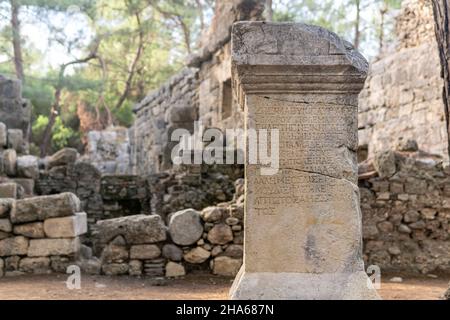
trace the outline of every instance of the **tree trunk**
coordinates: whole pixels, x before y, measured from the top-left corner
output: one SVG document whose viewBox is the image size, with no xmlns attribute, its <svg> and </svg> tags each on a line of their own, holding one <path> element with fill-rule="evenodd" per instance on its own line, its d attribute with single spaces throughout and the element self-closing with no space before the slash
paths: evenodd
<svg viewBox="0 0 450 320">
<path fill-rule="evenodd" d="M 355 2 L 356 6 L 356 13 L 355 28 L 355 32 L 354 45 L 355 49 L 359 49 L 360 41 L 360 33 L 361 35 L 360 28 L 360 23 L 361 5 L 360 7 L 361 2 L 360 0 L 356 0 Z"/>
<path fill-rule="evenodd" d="M 449 117 L 450 107 L 449 103 L 450 87 L 450 75 L 449 71 L 450 53 L 450 27 L 449 23 L 450 11 L 449 12 L 450 4 L 450 0 L 432 0 L 433 11 L 435 23 L 435 32 L 441 63 L 441 76 L 444 81 L 443 96 L 444 108 L 447 130 L 447 144 L 449 156 L 450 156 L 450 132 Z"/>
<path fill-rule="evenodd" d="M 269 21 L 273 21 L 273 7 L 272 0 L 266 0 L 265 6 L 266 14 L 266 20 Z"/>
<path fill-rule="evenodd" d="M 11 20 L 12 36 L 12 40 L 14 55 L 14 61 L 16 76 L 20 80 L 24 83 L 24 77 L 23 62 L 21 40 L 20 29 L 19 10 L 20 6 L 17 0 L 10 0 L 11 8 Z"/>
</svg>

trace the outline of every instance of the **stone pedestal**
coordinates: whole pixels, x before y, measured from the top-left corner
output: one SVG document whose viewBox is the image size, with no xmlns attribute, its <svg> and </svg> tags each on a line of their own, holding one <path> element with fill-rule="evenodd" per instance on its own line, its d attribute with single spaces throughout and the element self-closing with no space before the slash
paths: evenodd
<svg viewBox="0 0 450 320">
<path fill-rule="evenodd" d="M 379 298 L 365 273 L 362 258 L 362 238 L 356 152 L 358 145 L 357 129 L 358 95 L 363 86 L 368 66 L 366 60 L 348 43 L 323 28 L 301 24 L 285 23 L 241 22 L 234 25 L 232 35 L 233 81 L 238 99 L 245 109 L 247 129 L 279 129 L 279 171 L 273 175 L 261 175 L 260 164 L 252 164 L 246 159 L 246 208 L 245 217 L 244 264 L 237 277 L 230 292 L 231 299 L 374 299 Z"/>
</svg>

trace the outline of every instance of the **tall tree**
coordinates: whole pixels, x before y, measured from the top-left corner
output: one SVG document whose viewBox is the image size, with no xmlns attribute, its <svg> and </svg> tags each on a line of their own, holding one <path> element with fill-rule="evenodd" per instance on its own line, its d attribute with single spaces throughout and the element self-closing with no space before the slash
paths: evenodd
<svg viewBox="0 0 450 320">
<path fill-rule="evenodd" d="M 449 71 L 450 55 L 450 0 L 432 0 L 433 12 L 435 24 L 435 33 L 440 57 L 441 67 L 441 75 L 444 81 L 444 86 L 442 94 L 444 105 L 444 110 L 447 128 L 448 144 L 448 151 L 450 156 L 450 124 L 449 120 L 450 108 L 450 71 Z"/>
<path fill-rule="evenodd" d="M 11 36 L 12 41 L 14 56 L 13 58 L 14 62 L 15 72 L 18 79 L 23 83 L 25 79 L 24 75 L 23 58 L 22 51 L 21 36 L 19 15 L 20 3 L 16 0 L 10 0 L 11 12 L 11 22 L 12 38 Z"/>
</svg>

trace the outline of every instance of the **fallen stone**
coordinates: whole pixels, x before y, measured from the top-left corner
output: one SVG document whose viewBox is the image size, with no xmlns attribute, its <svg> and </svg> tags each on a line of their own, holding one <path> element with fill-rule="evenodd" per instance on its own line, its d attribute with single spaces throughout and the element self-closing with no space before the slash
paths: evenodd
<svg viewBox="0 0 450 320">
<path fill-rule="evenodd" d="M 170 235 L 174 243 L 184 246 L 188 246 L 194 244 L 199 240 L 203 233 L 203 226 L 200 219 L 200 215 L 198 211 L 191 209 L 187 209 L 174 213 L 170 218 L 168 227 Z"/>
<path fill-rule="evenodd" d="M 3 240 L 0 240 L 0 257 L 10 256 L 21 255 L 27 255 L 28 248 L 29 246 L 29 240 L 22 236 L 16 236 L 18 237 L 7 238 Z"/>
<path fill-rule="evenodd" d="M 160 242 L 166 240 L 166 227 L 159 215 L 135 215 L 133 216 L 129 216 L 113 219 L 98 221 L 96 225 L 96 239 L 103 244 L 107 243 L 112 239 L 121 234 L 126 240 L 128 244 L 146 244 Z"/>
<path fill-rule="evenodd" d="M 85 212 L 80 212 L 72 216 L 60 218 L 56 218 L 46 219 L 44 222 L 44 230 L 47 237 L 52 238 L 72 238 L 81 235 L 85 234 L 87 231 L 87 216 Z"/>
<path fill-rule="evenodd" d="M 171 262 L 168 262 L 165 268 L 165 276 L 171 278 L 180 277 L 185 275 L 186 274 L 184 266 L 181 264 L 173 262 L 169 261 Z"/>
<path fill-rule="evenodd" d="M 242 264 L 242 260 L 240 259 L 235 259 L 225 256 L 219 256 L 214 259 L 213 266 L 213 274 L 224 276 L 235 277 L 238 272 Z"/>
<path fill-rule="evenodd" d="M 29 155 L 25 155 L 27 156 L 21 156 L 17 158 L 17 172 L 18 176 L 26 178 L 37 179 L 39 178 L 39 174 L 38 159 L 37 157 Z"/>
<path fill-rule="evenodd" d="M 15 176 L 17 171 L 17 154 L 15 150 L 13 149 L 8 149 L 3 152 L 3 169 L 5 173 L 9 176 Z"/>
<path fill-rule="evenodd" d="M 183 257 L 183 252 L 180 248 L 175 245 L 171 244 L 167 244 L 163 246 L 162 251 L 163 256 L 168 259 L 172 261 L 181 261 Z"/>
<path fill-rule="evenodd" d="M 217 224 L 208 232 L 208 236 L 207 237 L 208 241 L 212 243 L 213 244 L 218 244 L 223 245 L 233 240 L 233 233 L 231 229 L 228 225 L 224 224 Z"/>
<path fill-rule="evenodd" d="M 48 168 L 49 169 L 54 168 L 52 167 L 67 165 L 75 162 L 78 156 L 78 153 L 76 149 L 70 148 L 65 148 L 60 150 L 48 158 L 47 164 Z"/>
<path fill-rule="evenodd" d="M 10 219 L 0 219 L 0 231 L 2 231 L 6 233 L 8 233 L 12 231 L 12 226 L 10 221 L 8 220 Z"/>
<path fill-rule="evenodd" d="M 80 211 L 80 200 L 72 193 L 60 193 L 62 194 L 35 197 L 19 200 L 14 203 L 11 212 L 11 221 L 14 223 L 20 223 L 27 222 L 42 221 L 50 218 L 70 216 Z"/>
<path fill-rule="evenodd" d="M 51 256 L 66 255 L 66 256 L 75 254 L 79 251 L 80 247 L 80 242 L 79 238 L 75 238 L 71 239 L 38 239 L 30 240 L 30 244 L 28 250 L 28 257 L 42 257 Z"/>
<path fill-rule="evenodd" d="M 38 222 L 34 223 L 31 223 L 19 225 L 14 226 L 13 232 L 18 235 L 21 235 L 30 238 L 44 238 L 45 236 L 43 224 L 42 222 Z"/>
<path fill-rule="evenodd" d="M 161 255 L 161 250 L 155 245 L 135 245 L 131 247 L 130 252 L 130 259 L 147 260 L 149 260 L 157 258 Z"/>
<path fill-rule="evenodd" d="M 195 264 L 199 264 L 204 262 L 210 257 L 211 253 L 208 251 L 200 247 L 196 247 L 188 252 L 184 255 L 184 260 L 190 263 Z"/>
<path fill-rule="evenodd" d="M 374 159 L 374 165 L 375 169 L 378 173 L 380 178 L 387 178 L 393 176 L 396 172 L 396 159 L 395 152 L 391 151 L 386 151 L 376 155 Z"/>
<path fill-rule="evenodd" d="M 31 273 L 36 274 L 44 274 L 49 273 L 51 272 L 50 265 L 50 260 L 48 257 L 44 257 L 32 258 L 24 257 L 26 258 L 21 259 L 19 265 L 19 270 L 23 272 Z"/>
<path fill-rule="evenodd" d="M 124 263 L 112 263 L 110 264 L 105 264 L 102 266 L 102 270 L 105 275 L 111 275 L 109 276 L 120 275 L 124 275 L 128 273 L 129 268 L 128 264 Z"/>
</svg>

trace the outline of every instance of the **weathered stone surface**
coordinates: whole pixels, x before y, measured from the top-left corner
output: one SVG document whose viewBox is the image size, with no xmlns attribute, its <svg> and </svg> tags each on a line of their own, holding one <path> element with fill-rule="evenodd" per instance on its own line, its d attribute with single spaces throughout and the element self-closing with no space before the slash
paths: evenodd
<svg viewBox="0 0 450 320">
<path fill-rule="evenodd" d="M 149 260 L 157 258 L 161 255 L 161 251 L 158 246 L 154 245 L 135 245 L 130 248 L 130 259 Z"/>
<path fill-rule="evenodd" d="M 19 156 L 17 159 L 17 174 L 21 177 L 34 179 L 38 179 L 39 175 L 38 158 L 34 156 L 28 155 L 24 156 Z"/>
<path fill-rule="evenodd" d="M 75 254 L 79 251 L 80 247 L 80 243 L 79 238 L 75 238 L 71 239 L 38 239 L 30 240 L 30 244 L 28 250 L 28 257 L 42 257 L 62 255 L 71 255 Z"/>
<path fill-rule="evenodd" d="M 4 276 L 4 261 L 1 257 L 0 260 L 0 278 Z"/>
<path fill-rule="evenodd" d="M 208 207 L 202 210 L 201 214 L 202 218 L 205 222 L 216 222 L 222 219 L 223 215 L 224 208 L 217 207 L 211 206 L 213 207 Z"/>
<path fill-rule="evenodd" d="M 23 188 L 24 194 L 26 196 L 31 196 L 34 194 L 35 180 L 26 178 L 13 178 L 12 181 Z"/>
<path fill-rule="evenodd" d="M 244 246 L 240 245 L 233 244 L 228 246 L 227 247 L 225 250 L 224 255 L 227 256 L 234 258 L 242 258 L 243 256 L 243 247 Z"/>
<path fill-rule="evenodd" d="M 48 168 L 49 169 L 50 169 L 54 167 L 59 166 L 70 164 L 75 162 L 78 156 L 78 153 L 76 149 L 70 148 L 63 148 L 48 158 L 47 164 Z"/>
<path fill-rule="evenodd" d="M 387 151 L 376 155 L 374 161 L 374 166 L 376 170 L 381 178 L 390 177 L 394 175 L 396 171 L 396 160 L 395 153 L 391 151 Z"/>
<path fill-rule="evenodd" d="M 109 242 L 112 239 L 121 234 L 126 240 L 128 244 L 143 244 L 154 243 L 166 240 L 166 228 L 160 216 L 158 215 L 136 215 L 134 216 L 130 216 L 107 220 L 98 221 L 96 225 L 96 238 L 99 242 L 104 244 Z"/>
<path fill-rule="evenodd" d="M 162 253 L 164 257 L 172 261 L 176 261 L 177 262 L 182 260 L 183 256 L 183 252 L 180 248 L 175 245 L 171 244 L 165 244 L 162 249 Z"/>
<path fill-rule="evenodd" d="M 109 276 L 120 275 L 124 275 L 128 273 L 129 268 L 128 264 L 124 263 L 113 263 L 111 264 L 105 264 L 102 266 L 102 270 L 105 275 L 111 275 Z"/>
<path fill-rule="evenodd" d="M 26 255 L 28 250 L 29 242 L 26 238 L 21 236 L 16 236 L 18 237 L 7 238 L 3 240 L 0 240 L 0 257 L 19 255 Z"/>
<path fill-rule="evenodd" d="M 180 277 L 185 275 L 186 274 L 184 266 L 181 264 L 169 261 L 166 265 L 165 271 L 166 270 L 165 276 L 170 278 L 175 277 Z"/>
<path fill-rule="evenodd" d="M 9 213 L 12 206 L 12 204 L 14 201 L 14 199 L 9 198 L 1 198 L 0 196 L 0 218 L 2 218 L 6 217 Z"/>
<path fill-rule="evenodd" d="M 129 263 L 129 271 L 128 271 L 131 276 L 138 276 L 142 275 L 142 271 L 143 265 L 142 261 L 138 260 L 131 260 Z"/>
<path fill-rule="evenodd" d="M 6 125 L 2 122 L 0 122 L 0 149 L 6 147 L 7 143 L 7 130 Z"/>
<path fill-rule="evenodd" d="M 198 211 L 191 209 L 187 209 L 175 213 L 170 217 L 169 226 L 168 226 L 170 235 L 174 243 L 181 245 L 187 246 L 193 244 L 199 240 L 203 233 L 203 226 L 200 219 L 200 215 Z"/>
<path fill-rule="evenodd" d="M 19 270 L 23 272 L 31 273 L 36 274 L 44 274 L 49 273 L 51 272 L 50 267 L 50 260 L 48 257 L 30 258 L 26 257 L 22 259 L 21 258 L 19 265 Z"/>
<path fill-rule="evenodd" d="M 296 23 L 281 23 L 240 22 L 233 25 L 232 40 L 233 77 L 239 102 L 246 110 L 246 130 L 278 129 L 279 137 L 278 149 L 272 148 L 272 167 L 252 163 L 246 156 L 245 243 L 245 263 L 235 280 L 229 296 L 234 299 L 312 299 L 377 298 L 376 290 L 369 290 L 362 258 L 361 215 L 359 200 L 356 151 L 358 147 L 357 125 L 358 95 L 363 86 L 369 63 L 348 43 L 323 28 Z M 278 164 L 273 154 L 278 154 Z"/>
<path fill-rule="evenodd" d="M 44 230 L 47 237 L 52 238 L 70 238 L 79 236 L 85 234 L 87 231 L 87 216 L 85 212 L 79 212 L 72 216 L 60 218 L 56 218 L 46 219 L 44 222 Z"/>
<path fill-rule="evenodd" d="M 104 249 L 101 256 L 101 260 L 108 263 L 121 261 L 121 262 L 128 259 L 129 257 L 129 253 L 127 249 L 124 245 L 121 245 L 112 243 L 108 245 L 104 248 Z"/>
<path fill-rule="evenodd" d="M 12 226 L 10 221 L 8 220 L 10 219 L 0 219 L 0 231 L 2 231 L 7 233 L 12 231 Z"/>
<path fill-rule="evenodd" d="M 15 176 L 17 171 L 17 155 L 16 150 L 12 149 L 8 149 L 3 152 L 3 169 L 8 176 Z"/>
<path fill-rule="evenodd" d="M 242 264 L 242 260 L 240 259 L 234 259 L 227 256 L 219 256 L 221 257 L 216 257 L 213 262 L 213 273 L 217 275 L 233 277 L 237 275 Z"/>
<path fill-rule="evenodd" d="M 20 153 L 23 152 L 23 145 L 24 143 L 23 134 L 22 130 L 18 129 L 8 129 L 7 133 L 8 137 L 8 148 L 13 149 Z"/>
<path fill-rule="evenodd" d="M 30 238 L 44 238 L 45 236 L 43 223 L 41 222 L 34 222 L 36 223 L 32 223 L 17 225 L 14 226 L 14 232 L 15 234 L 24 236 Z"/>
<path fill-rule="evenodd" d="M 10 198 L 17 199 L 18 197 L 19 192 L 18 191 L 18 187 L 16 183 L 8 182 L 9 183 L 4 183 L 0 184 L 0 198 Z"/>
<path fill-rule="evenodd" d="M 220 244 L 222 245 L 232 241 L 233 239 L 233 233 L 231 229 L 228 225 L 224 224 L 216 224 L 208 233 L 208 241 L 212 243 L 213 244 Z"/>
<path fill-rule="evenodd" d="M 208 251 L 200 247 L 196 247 L 188 252 L 184 255 L 184 260 L 190 263 L 197 264 L 203 263 L 204 262 L 210 257 L 211 253 Z"/>
<path fill-rule="evenodd" d="M 35 197 L 19 200 L 15 202 L 11 211 L 11 221 L 14 223 L 18 223 L 40 221 L 50 218 L 70 216 L 80 211 L 80 200 L 72 193 L 60 193 L 62 194 Z"/>
</svg>

